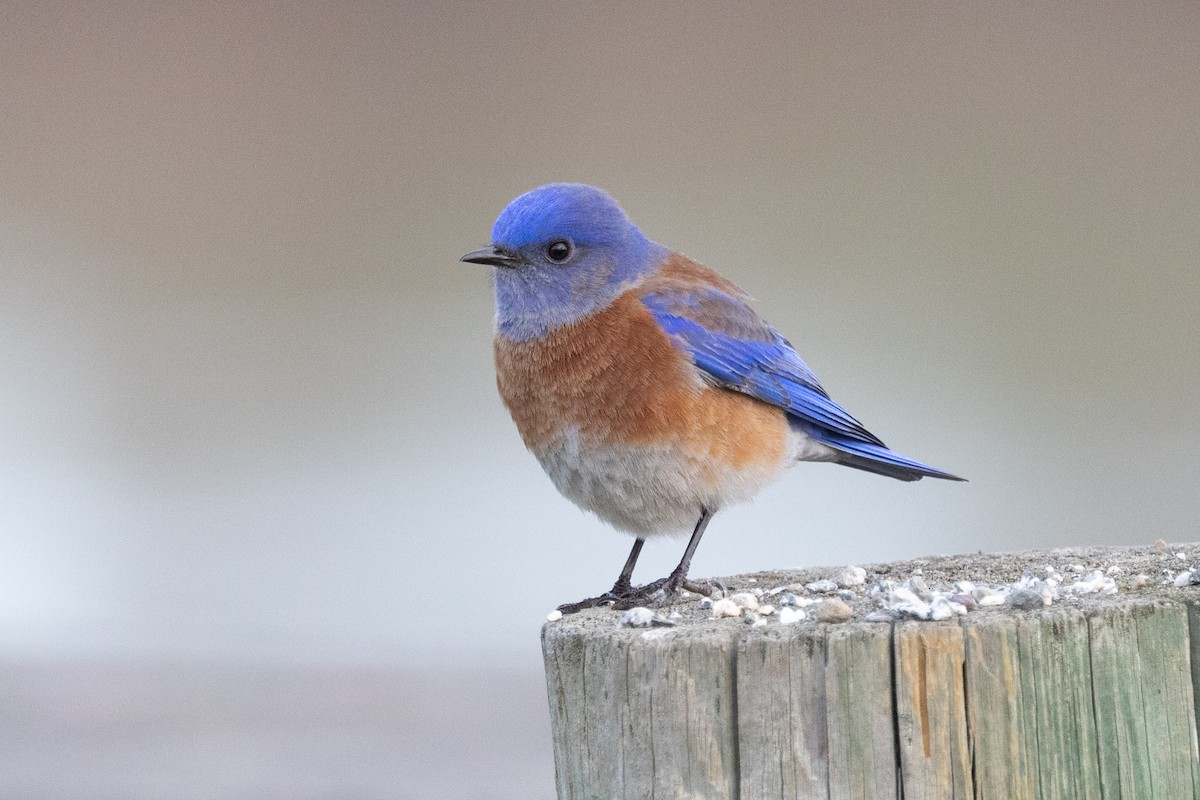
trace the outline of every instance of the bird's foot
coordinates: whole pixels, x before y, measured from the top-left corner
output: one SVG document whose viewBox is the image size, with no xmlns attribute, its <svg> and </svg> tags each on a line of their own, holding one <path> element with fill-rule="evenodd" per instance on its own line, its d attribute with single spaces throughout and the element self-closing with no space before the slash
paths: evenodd
<svg viewBox="0 0 1200 800">
<path fill-rule="evenodd" d="M 670 605 L 678 599 L 681 589 L 707 596 L 711 595 L 713 587 L 706 583 L 690 581 L 683 576 L 674 574 L 640 587 L 633 587 L 627 582 L 619 582 L 609 591 L 599 596 L 559 606 L 558 610 L 565 615 L 574 613 L 589 608 L 608 606 L 618 610 L 626 610 L 637 607 L 643 607 L 655 609 Z"/>
<path fill-rule="evenodd" d="M 718 589 L 722 589 L 725 587 L 712 584 L 708 582 L 684 580 L 681 584 L 682 588 L 687 591 L 709 597 Z"/>
<path fill-rule="evenodd" d="M 682 575 L 672 573 L 672 575 L 635 589 L 614 604 L 614 609 L 623 610 L 639 606 L 656 609 L 673 604 L 684 590 L 706 596 L 712 595 L 713 587 L 706 583 L 691 581 Z"/>
<path fill-rule="evenodd" d="M 610 592 L 604 594 L 572 603 L 563 604 L 558 606 L 557 610 L 565 615 L 573 614 L 586 609 L 591 608 L 607 606 L 614 606 L 619 599 Z"/>
</svg>

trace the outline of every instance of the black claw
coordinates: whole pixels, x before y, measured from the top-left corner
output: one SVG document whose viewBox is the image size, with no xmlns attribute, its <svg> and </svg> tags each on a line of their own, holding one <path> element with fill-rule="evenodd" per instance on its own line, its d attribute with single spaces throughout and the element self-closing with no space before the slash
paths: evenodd
<svg viewBox="0 0 1200 800">
<path fill-rule="evenodd" d="M 576 613 L 586 609 L 616 604 L 618 598 L 609 593 L 602 595 L 571 603 L 560 605 L 557 610 L 566 615 Z"/>
<path fill-rule="evenodd" d="M 677 600 L 681 589 L 707 596 L 713 592 L 712 587 L 705 583 L 690 581 L 676 574 L 666 577 L 641 587 L 635 587 L 619 584 L 606 594 L 572 603 L 557 607 L 565 616 L 589 608 L 609 606 L 616 610 L 627 610 L 638 606 L 655 609 L 670 605 Z"/>
</svg>

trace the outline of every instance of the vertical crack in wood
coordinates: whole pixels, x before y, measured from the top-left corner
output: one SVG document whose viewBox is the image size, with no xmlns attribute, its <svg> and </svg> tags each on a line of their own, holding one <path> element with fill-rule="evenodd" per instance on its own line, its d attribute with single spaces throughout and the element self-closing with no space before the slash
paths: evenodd
<svg viewBox="0 0 1200 800">
<path fill-rule="evenodd" d="M 959 623 L 963 630 L 964 637 L 963 680 L 964 690 L 963 694 L 967 736 L 970 759 L 972 795 L 976 798 L 982 798 L 982 790 L 977 760 L 977 729 L 975 716 L 978 712 L 971 702 L 971 697 L 975 687 L 969 679 L 969 666 L 978 655 L 979 645 L 975 628 L 964 620 Z"/>
<path fill-rule="evenodd" d="M 821 632 L 821 639 L 824 644 L 824 650 L 822 657 L 824 668 L 820 679 L 828 681 L 829 669 L 829 628 L 827 624 Z M 833 748 L 826 748 L 826 798 L 833 798 L 833 764 L 829 764 L 829 752 Z M 826 681 L 826 714 L 824 714 L 824 726 L 826 726 L 826 742 L 830 740 L 829 719 L 829 685 Z"/>
<path fill-rule="evenodd" d="M 972 688 L 968 682 L 968 657 L 965 625 L 960 622 L 960 628 L 964 634 L 963 649 L 963 657 L 960 667 L 963 689 L 962 693 L 965 728 L 968 749 L 970 773 L 969 778 L 972 797 L 978 797 L 979 791 L 977 781 L 975 744 L 971 724 L 971 708 L 970 697 Z"/>
<path fill-rule="evenodd" d="M 1130 616 L 1134 627 L 1134 634 L 1137 640 L 1137 646 L 1133 652 L 1137 661 L 1136 675 L 1138 676 L 1139 691 L 1143 694 L 1145 687 L 1142 680 L 1143 671 L 1141 661 L 1142 643 L 1142 627 L 1137 614 L 1131 612 Z M 1147 764 L 1153 764 L 1148 733 L 1150 729 L 1150 721 L 1146 718 L 1147 708 L 1147 703 L 1141 703 L 1143 729 L 1146 733 L 1144 737 L 1145 748 L 1144 755 Z M 1154 784 L 1155 780 L 1155 770 L 1152 768 L 1147 771 L 1150 792 L 1149 797 L 1156 797 Z"/>
<path fill-rule="evenodd" d="M 1187 615 L 1188 652 L 1193 696 L 1193 719 L 1200 720 L 1200 608 L 1195 601 L 1190 601 L 1185 604 Z M 1193 791 L 1195 796 L 1200 796 L 1200 763 L 1194 760 L 1192 772 L 1193 778 Z M 1196 741 L 1197 732 L 1194 725 L 1191 732 L 1193 739 L 1193 752 L 1197 753 L 1198 749 Z"/>
<path fill-rule="evenodd" d="M 736 644 L 730 647 L 728 677 L 731 687 L 731 707 L 729 711 L 729 717 L 732 721 L 732 751 L 731 755 L 733 780 L 731 800 L 739 800 L 741 792 L 740 736 L 738 734 L 738 722 L 739 690 L 737 678 L 738 658 L 738 648 Z"/>
<path fill-rule="evenodd" d="M 1085 628 L 1087 635 L 1087 654 L 1090 683 L 1089 687 L 1092 709 L 1092 718 L 1097 734 L 1095 738 L 1095 753 L 1097 769 L 1097 774 L 1100 779 L 1101 800 L 1110 800 L 1105 795 L 1105 790 L 1103 776 L 1103 764 L 1100 719 L 1100 715 L 1097 710 L 1096 683 L 1096 674 L 1094 666 L 1094 659 L 1092 629 L 1092 617 L 1089 616 L 1085 621 Z"/>
<path fill-rule="evenodd" d="M 905 792 L 901 753 L 903 748 L 900 731 L 898 689 L 900 677 L 898 671 L 900 660 L 896 649 L 900 646 L 895 623 L 889 623 L 889 642 L 888 653 L 890 661 L 890 673 L 892 677 L 890 698 L 891 702 L 891 713 L 893 729 L 893 752 L 896 792 L 897 800 L 903 800 Z"/>
<path fill-rule="evenodd" d="M 580 649 L 580 667 L 581 679 L 580 686 L 582 698 L 586 700 L 581 715 L 582 740 L 585 752 L 588 758 L 587 763 L 591 763 L 591 753 L 588 706 L 586 702 L 588 695 L 588 674 L 587 670 L 589 646 L 587 640 L 583 638 Z"/>
<path fill-rule="evenodd" d="M 788 743 L 794 747 L 795 737 L 794 714 L 790 711 L 795 705 L 794 691 L 795 692 L 793 668 L 793 640 L 785 640 L 785 644 L 787 656 L 786 663 L 788 678 L 787 683 L 788 687 L 787 708 Z M 780 800 L 786 800 L 786 788 L 789 784 L 786 780 L 785 761 L 781 752 L 780 765 Z M 794 758 L 792 762 L 793 785 L 799 785 L 799 777 L 797 773 L 797 764 Z"/>
<path fill-rule="evenodd" d="M 930 759 L 931 753 L 928 688 L 927 659 L 927 646 L 923 631 L 918 637 L 918 685 L 919 711 L 922 730 L 922 740 L 924 756 Z"/>
</svg>

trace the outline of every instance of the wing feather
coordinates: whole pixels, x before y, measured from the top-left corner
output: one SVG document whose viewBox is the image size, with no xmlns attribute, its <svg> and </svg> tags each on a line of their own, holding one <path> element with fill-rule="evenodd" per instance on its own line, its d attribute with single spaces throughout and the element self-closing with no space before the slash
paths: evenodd
<svg viewBox="0 0 1200 800">
<path fill-rule="evenodd" d="M 962 479 L 894 452 L 828 395 L 811 369 L 804 363 L 787 340 L 760 318 L 743 299 L 715 286 L 669 281 L 648 287 L 639 298 L 678 347 L 687 352 L 703 375 L 716 385 L 751 396 L 784 409 L 809 436 L 843 453 L 842 464 L 904 480 L 914 480 L 927 476 L 958 480 Z"/>
</svg>

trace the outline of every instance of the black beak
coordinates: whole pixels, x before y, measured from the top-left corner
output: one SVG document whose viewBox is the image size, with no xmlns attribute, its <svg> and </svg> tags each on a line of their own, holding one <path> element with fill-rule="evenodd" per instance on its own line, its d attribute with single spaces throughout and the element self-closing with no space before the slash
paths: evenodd
<svg viewBox="0 0 1200 800">
<path fill-rule="evenodd" d="M 519 258 L 499 250 L 492 246 L 488 246 L 468 253 L 461 257 L 459 261 L 501 267 L 514 267 L 518 265 Z"/>
</svg>

